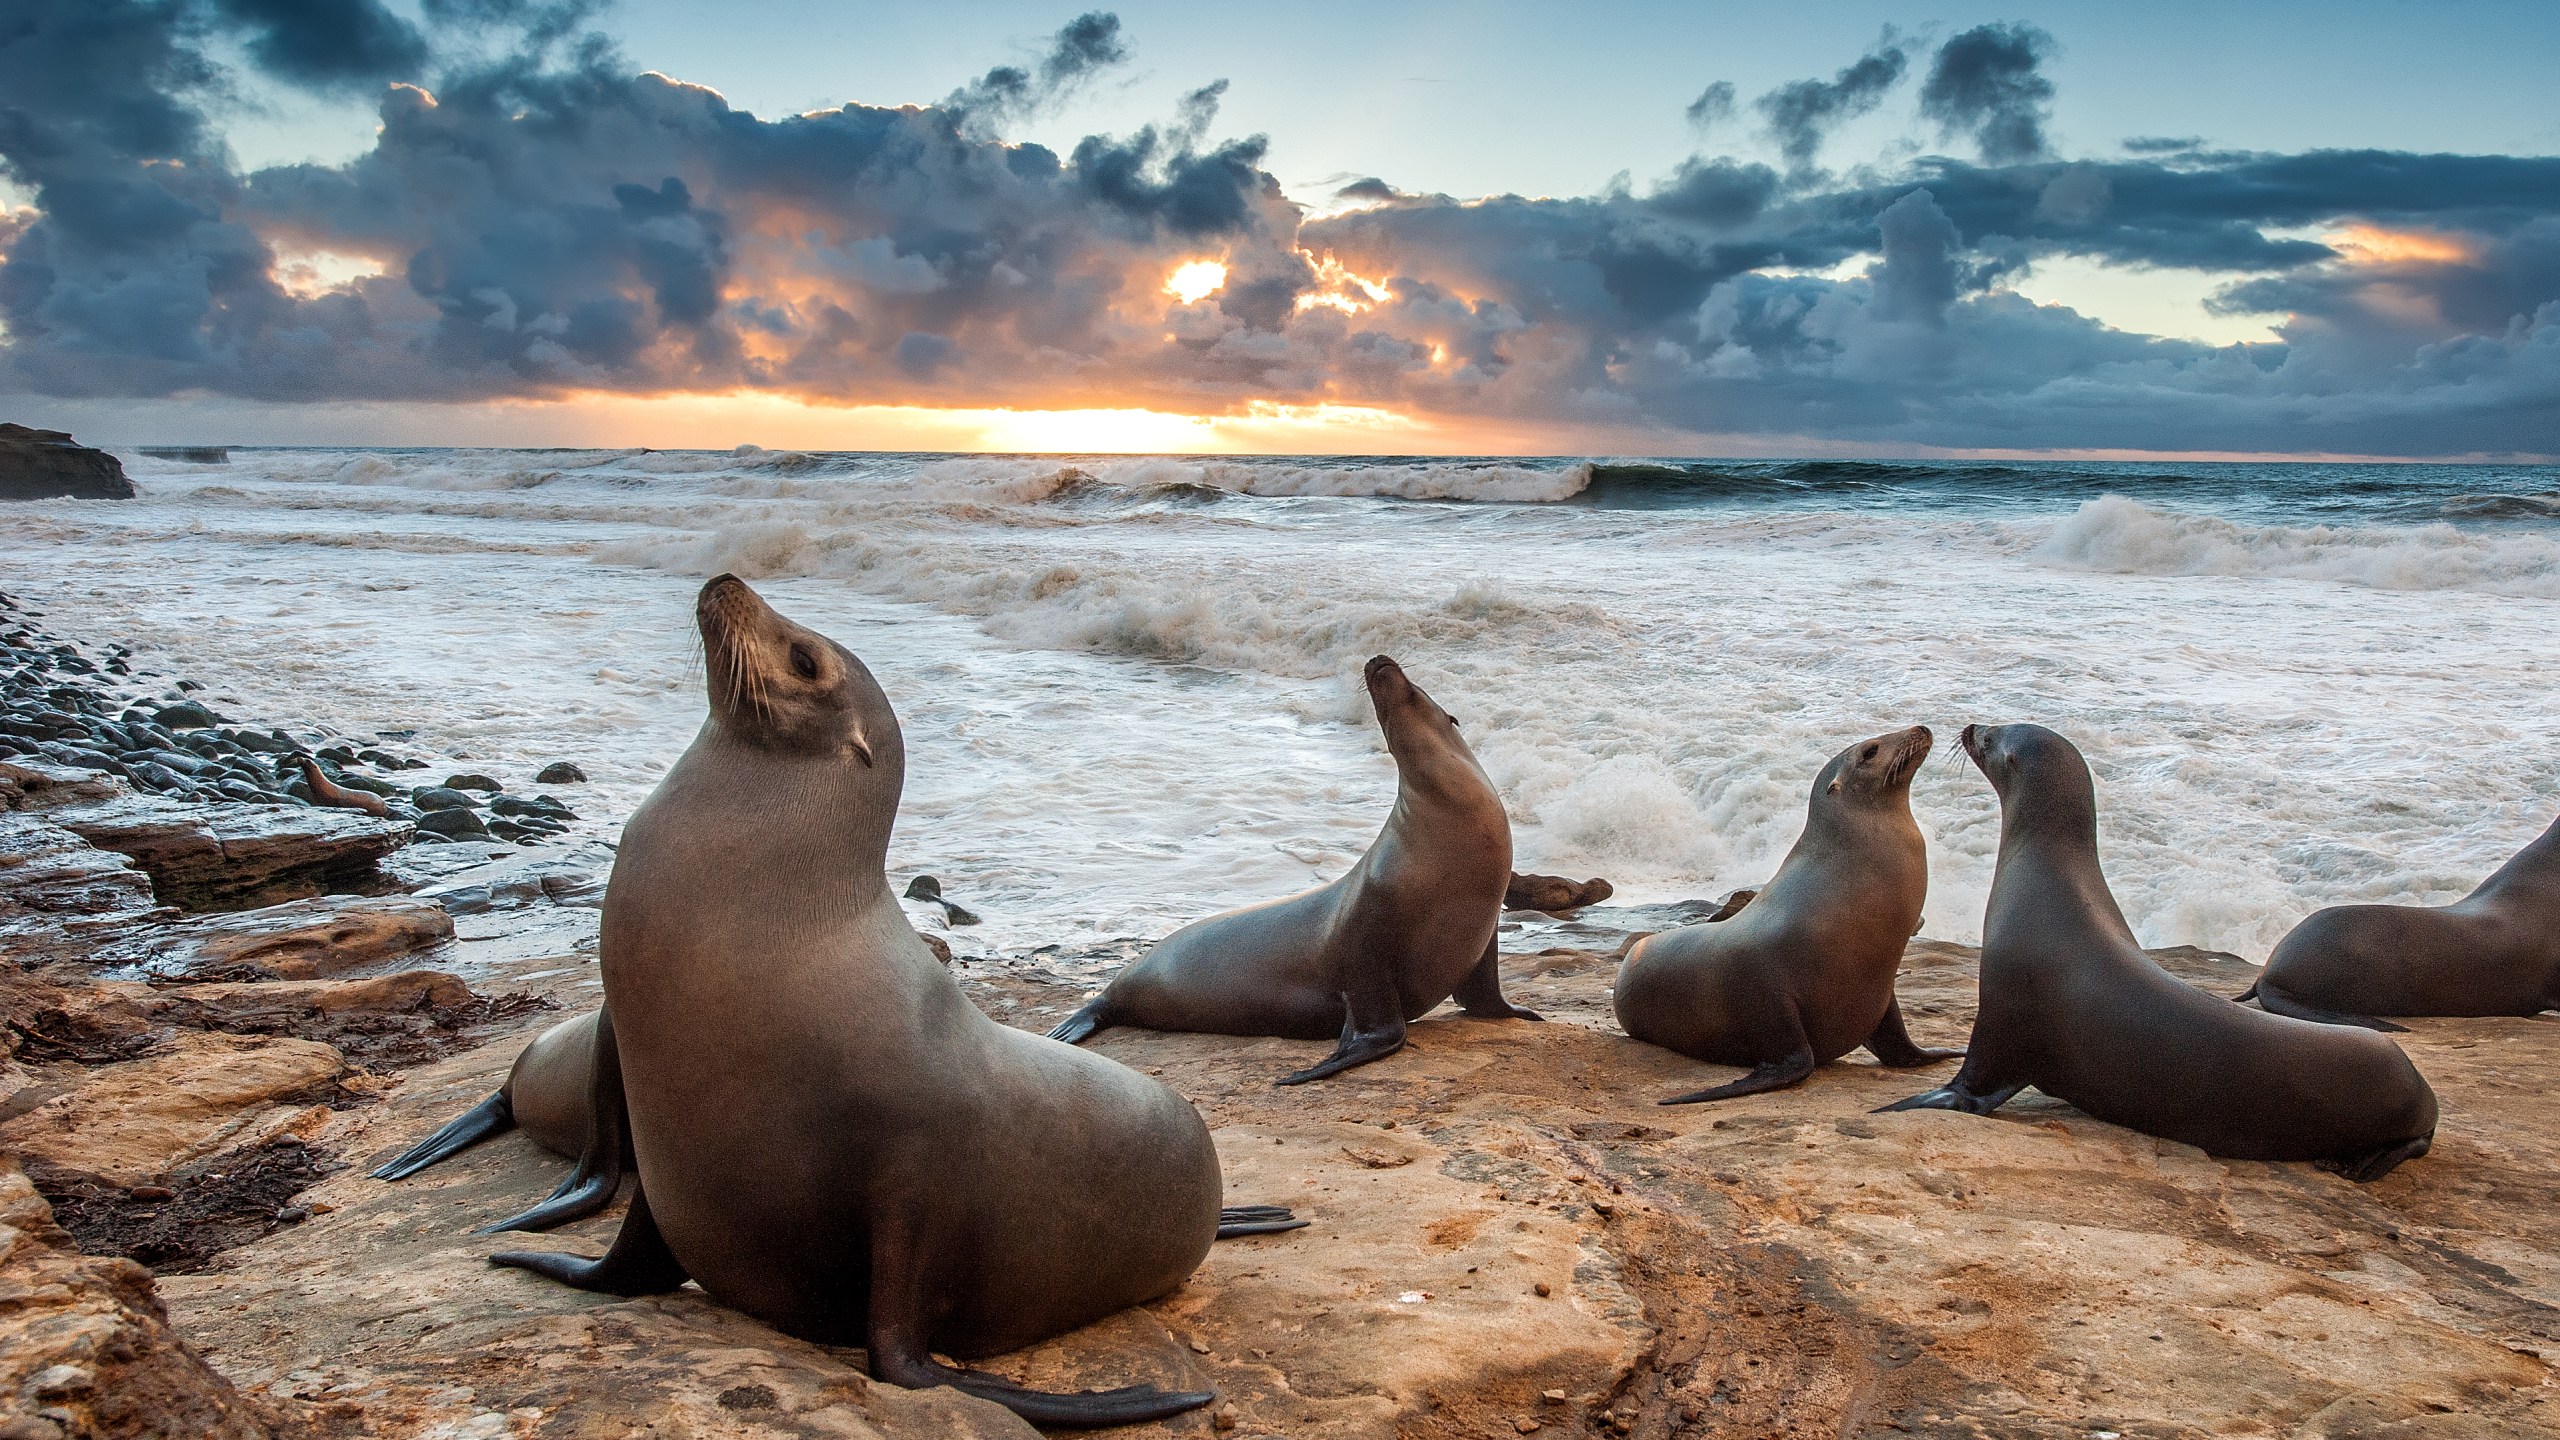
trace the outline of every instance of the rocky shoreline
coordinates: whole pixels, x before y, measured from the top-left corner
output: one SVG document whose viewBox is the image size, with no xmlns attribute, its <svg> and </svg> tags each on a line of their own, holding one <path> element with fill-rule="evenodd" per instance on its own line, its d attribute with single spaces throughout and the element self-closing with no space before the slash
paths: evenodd
<svg viewBox="0 0 2560 1440">
<path fill-rule="evenodd" d="M 2368 1187 L 2305 1166 L 2223 1163 L 2029 1097 L 1996 1117 L 1867 1113 L 1916 1081 L 1860 1062 L 1827 1067 L 1800 1089 L 1702 1108 L 1652 1102 L 1729 1074 L 1626 1039 L 1609 1020 L 1616 931 L 1679 917 L 1595 909 L 1561 925 L 1521 913 L 1505 920 L 1505 990 L 1550 1024 L 1423 1020 L 1407 1052 L 1309 1088 L 1270 1085 L 1324 1045 L 1115 1030 L 1094 1043 L 1190 1096 L 1215 1129 L 1232 1196 L 1294 1205 L 1310 1229 L 1225 1244 L 1173 1295 L 994 1365 L 1052 1389 L 1146 1381 L 1220 1391 L 1217 1407 L 1123 1433 L 1255 1437 L 1860 1435 L 2506 1437 L 2560 1430 L 2560 1116 L 2560 1019 L 2414 1022 L 2405 1044 L 2445 1106 L 2435 1152 Z M 420 768 L 394 738 L 126 717 L 146 705 L 226 703 L 147 675 L 128 653 L 60 642 L 5 599 L 0 698 L 0 1175 L 0 1436 L 460 1437 L 539 1436 L 1029 1436 L 1022 1421 L 983 1401 L 868 1382 L 857 1352 L 795 1343 L 688 1291 L 630 1302 L 572 1292 L 484 1261 L 512 1241 L 469 1233 L 547 1192 L 568 1165 L 510 1134 L 397 1186 L 365 1172 L 492 1090 L 531 1033 L 597 1001 L 593 946 L 608 849 L 426 837 L 427 791 L 452 790 L 494 835 L 500 786 L 399 786 Z M 1042 1031 L 1082 1001 L 1086 957 L 1044 952 L 952 962 L 970 997 L 1003 1022 Z M 1922 939 L 1908 949 L 1900 993 L 1917 1039 L 1959 1044 L 1973 1014 L 1974 952 Z M 2177 950 L 2159 958 L 2192 983 L 2231 995 L 2253 972 L 2236 957 Z M 330 783 L 383 799 L 384 813 L 312 804 L 282 761 L 307 755 Z M 256 795 L 152 758 L 150 725 Z M 1606 900 L 1597 883 L 1525 876 L 1521 899 Z M 939 925 L 967 900 L 918 883 L 915 915 Z M 571 1246 L 605 1241 L 612 1212 L 562 1231 Z"/>
</svg>

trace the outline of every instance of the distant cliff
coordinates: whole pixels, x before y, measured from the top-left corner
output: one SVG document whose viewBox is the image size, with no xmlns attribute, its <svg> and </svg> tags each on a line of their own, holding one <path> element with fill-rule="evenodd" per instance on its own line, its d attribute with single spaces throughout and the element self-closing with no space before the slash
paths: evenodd
<svg viewBox="0 0 2560 1440">
<path fill-rule="evenodd" d="M 0 500 L 32 500 L 54 498 L 127 499 L 136 493 L 119 460 L 106 452 L 77 445 L 69 434 L 0 422 Z"/>
</svg>

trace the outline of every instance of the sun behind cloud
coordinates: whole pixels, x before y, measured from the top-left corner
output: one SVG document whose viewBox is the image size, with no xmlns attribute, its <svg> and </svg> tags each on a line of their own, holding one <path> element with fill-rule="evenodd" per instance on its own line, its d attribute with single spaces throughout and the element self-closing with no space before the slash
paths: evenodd
<svg viewBox="0 0 2560 1440">
<path fill-rule="evenodd" d="M 1209 260 L 1196 260 L 1181 265 L 1172 272 L 1164 287 L 1165 292 L 1174 295 L 1184 305 L 1193 304 L 1222 288 L 1227 280 L 1227 267 L 1221 262 Z"/>
</svg>

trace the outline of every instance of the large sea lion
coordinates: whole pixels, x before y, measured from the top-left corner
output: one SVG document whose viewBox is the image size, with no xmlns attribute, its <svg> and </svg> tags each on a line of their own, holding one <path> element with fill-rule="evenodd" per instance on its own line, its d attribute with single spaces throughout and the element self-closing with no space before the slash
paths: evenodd
<svg viewBox="0 0 2560 1440">
<path fill-rule="evenodd" d="M 2355 905 L 2326 908 L 2311 915 L 2279 941 L 2258 981 L 2238 999 L 2256 998 L 2267 1011 L 2309 1020 L 2400 1031 L 2377 1016 L 2527 1016 L 2560 1007 L 2560 822 L 2556 822 L 2461 901 L 2442 907 Z"/>
<path fill-rule="evenodd" d="M 1114 978 L 1105 990 L 1049 1034 L 1073 1044 L 1115 1024 L 1161 1030 L 1339 1040 L 1331 1057 L 1278 1081 L 1297 1085 L 1393 1054 L 1405 1044 L 1407 1025 L 1453 995 L 1470 1018 L 1541 1018 L 1502 999 L 1498 969 L 1497 924 L 1510 873 L 1511 833 L 1502 803 L 1450 717 L 1387 656 L 1368 661 L 1364 680 L 1399 775 L 1397 801 L 1381 833 L 1359 863 L 1331 884 L 1300 895 L 1217 914 L 1177 930 Z"/>
<path fill-rule="evenodd" d="M 1887 1066 L 1912 1067 L 1963 1055 L 1962 1051 L 1919 1047 L 1908 1036 L 1893 987 L 1906 942 L 1920 921 L 1927 888 L 1926 849 L 1909 804 L 1909 784 L 1932 747 L 1931 731 L 1918 726 L 1855 744 L 1831 759 L 1814 779 L 1805 828 L 1775 876 L 1731 916 L 1651 935 L 1636 943 L 1618 974 L 1613 993 L 1614 1012 L 1628 1035 L 1700 1060 L 1751 1069 L 1744 1078 L 1659 1102 L 1676 1105 L 1753 1094 L 1799 1084 L 1817 1068 L 1863 1045 Z"/>
<path fill-rule="evenodd" d="M 1977 1018 L 1965 1063 L 1950 1084 L 1883 1109 L 1947 1108 L 1985 1115 L 2031 1084 L 2106 1121 L 2239 1160 L 2318 1160 L 2354 1180 L 2372 1181 L 2429 1149 L 2439 1113 L 2431 1090 L 2396 1044 L 2371 1031 L 2312 1023 L 2238 1007 L 2171 977 L 2142 950 L 2106 885 L 2097 854 L 2095 788 L 2084 758 L 2064 737 L 2037 725 L 1966 726 L 1962 744 L 2000 794 L 2001 843 L 1985 920 Z"/>
<path fill-rule="evenodd" d="M 1164 1293 L 1188 1276 L 1224 1224 L 1218 1158 L 1198 1113 L 1170 1089 L 1111 1060 L 999 1025 L 979 1013 L 910 927 L 888 884 L 883 862 L 903 782 L 903 738 L 888 699 L 853 653 L 776 613 L 733 576 L 705 585 L 696 606 L 710 680 L 710 716 L 690 748 L 627 823 L 606 894 L 600 952 L 606 1004 L 593 1043 L 590 1149 L 612 1131 L 604 1117 L 624 1109 L 639 1181 L 616 1239 L 603 1258 L 518 1252 L 492 1257 L 590 1290 L 629 1295 L 670 1291 L 691 1278 L 714 1298 L 805 1339 L 865 1345 L 874 1376 L 906 1387 L 951 1384 L 1054 1427 L 1122 1424 L 1178 1413 L 1215 1397 L 1143 1386 L 1073 1395 L 1047 1394 L 940 1362 L 1012 1351 Z"/>
</svg>

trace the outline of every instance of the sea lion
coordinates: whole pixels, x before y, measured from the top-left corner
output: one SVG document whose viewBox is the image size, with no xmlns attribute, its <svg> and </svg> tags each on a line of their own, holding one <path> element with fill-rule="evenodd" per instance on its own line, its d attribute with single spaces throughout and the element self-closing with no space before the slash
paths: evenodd
<svg viewBox="0 0 2560 1440">
<path fill-rule="evenodd" d="M 1614 886 L 1605 879 L 1597 877 L 1577 883 L 1566 877 L 1515 873 L 1509 877 L 1502 905 L 1505 911 L 1528 910 L 1551 914 L 1573 911 L 1603 902 L 1614 894 Z"/>
<path fill-rule="evenodd" d="M 2098 862 L 2094 782 L 2080 752 L 2055 732 L 2035 725 L 1966 726 L 1962 745 L 2000 794 L 2001 844 L 1985 919 L 1977 1017 L 1965 1063 L 1950 1084 L 1883 1109 L 1941 1108 L 1986 1115 L 2030 1084 L 2103 1120 L 2239 1160 L 2317 1160 L 2355 1181 L 2372 1181 L 2429 1149 L 2439 1113 L 2432 1091 L 2397 1045 L 2371 1031 L 2313 1023 L 2233 1005 L 2172 977 L 2144 953 L 2112 896 Z"/>
<path fill-rule="evenodd" d="M 1919 1047 L 1908 1036 L 1893 987 L 1906 942 L 1922 915 L 1927 885 L 1926 845 L 1909 808 L 1909 785 L 1934 741 L 1927 727 L 1918 726 L 1855 744 L 1831 759 L 1814 778 L 1805 828 L 1774 877 L 1735 909 L 1637 941 L 1620 970 L 1613 991 L 1615 1014 L 1628 1035 L 1710 1063 L 1748 1067 L 1751 1073 L 1733 1082 L 1660 1101 L 1665 1105 L 1718 1100 L 1798 1085 L 1816 1069 L 1863 1044 L 1886 1066 L 1913 1067 L 1963 1055 L 1963 1051 Z"/>
<path fill-rule="evenodd" d="M 2462 900 L 2443 907 L 2352 905 L 2320 909 L 2287 934 L 2276 946 L 2257 982 L 2237 999 L 2256 998 L 2266 1010 L 2307 1020 L 2400 1031 L 2377 1016 L 2529 1016 L 2560 1007 L 2560 821 L 2555 823 Z"/>
<path fill-rule="evenodd" d="M 601 1210 L 612 1201 L 629 1163 L 629 1131 L 618 1112 L 614 1116 L 615 1144 L 590 1145 L 592 1071 L 601 1012 L 568 1019 L 546 1030 L 520 1052 L 503 1087 L 469 1111 L 372 1173 L 375 1178 L 397 1182 L 491 1137 L 519 1127 L 544 1148 L 582 1162 L 541 1205 L 481 1228 L 481 1233 L 547 1229 Z"/>
<path fill-rule="evenodd" d="M 367 792 L 339 786 L 330 779 L 310 755 L 297 756 L 299 766 L 314 803 L 321 806 L 354 809 L 377 818 L 388 817 L 388 805 L 382 798 Z"/>
<path fill-rule="evenodd" d="M 1217 914 L 1179 929 L 1117 975 L 1105 990 L 1049 1034 L 1075 1044 L 1110 1026 L 1321 1040 L 1339 1037 L 1331 1057 L 1278 1080 L 1284 1085 L 1308 1082 L 1393 1054 L 1405 1044 L 1407 1025 L 1453 995 L 1471 1018 L 1542 1018 L 1505 1002 L 1499 990 L 1497 924 L 1510 872 L 1510 831 L 1502 803 L 1450 717 L 1386 655 L 1367 661 L 1364 679 L 1400 778 L 1396 803 L 1381 833 L 1359 863 L 1331 884 L 1300 895 Z"/>
<path fill-rule="evenodd" d="M 627 823 L 606 892 L 600 951 L 606 1006 L 595 1030 L 589 1150 L 611 1131 L 602 1116 L 624 1109 L 639 1181 L 617 1237 L 604 1257 L 516 1252 L 491 1257 L 595 1292 L 665 1293 L 692 1279 L 714 1298 L 804 1339 L 865 1345 L 872 1375 L 901 1386 L 955 1385 L 1047 1426 L 1119 1425 L 1181 1412 L 1215 1397 L 1146 1387 L 1052 1395 L 938 1361 L 1012 1351 L 1167 1292 L 1191 1272 L 1235 1212 L 1221 1212 L 1219 1160 L 1198 1112 L 1166 1086 L 1106 1058 L 999 1025 L 980 1013 L 914 933 L 888 884 L 883 862 L 903 783 L 903 737 L 888 698 L 852 652 L 774 612 L 735 576 L 721 575 L 702 588 L 696 608 L 710 682 L 710 716 L 690 748 Z M 1291 1223 L 1265 1210 L 1244 1220 L 1259 1229 Z"/>
</svg>

